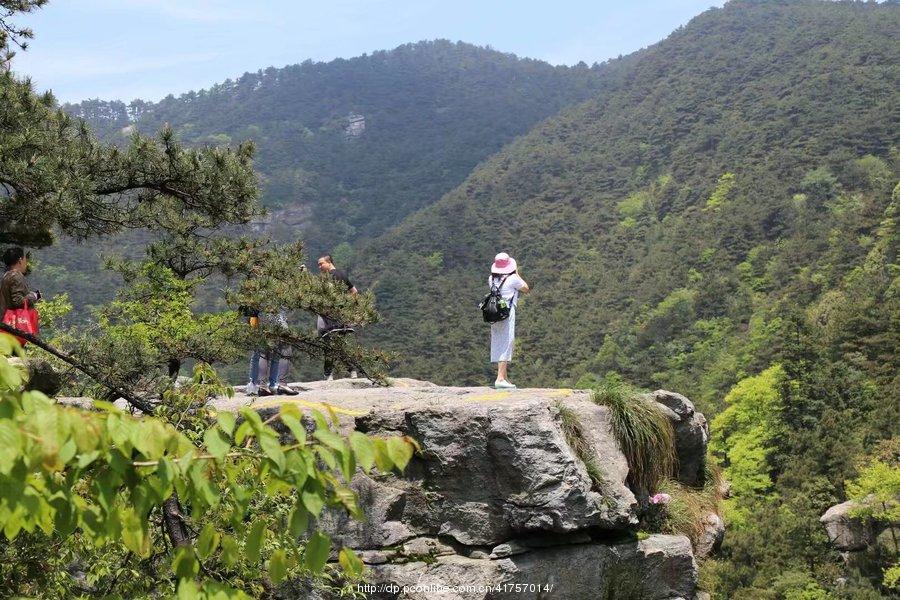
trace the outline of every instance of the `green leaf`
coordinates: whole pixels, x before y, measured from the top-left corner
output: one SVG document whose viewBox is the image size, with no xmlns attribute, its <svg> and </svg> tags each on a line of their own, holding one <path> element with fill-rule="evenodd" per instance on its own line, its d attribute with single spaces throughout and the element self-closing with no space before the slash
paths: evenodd
<svg viewBox="0 0 900 600">
<path fill-rule="evenodd" d="M 403 437 L 391 437 L 386 441 L 388 455 L 398 470 L 402 471 L 406 466 L 413 455 L 413 448 Z"/>
<path fill-rule="evenodd" d="M 58 460 L 64 465 L 68 463 L 75 455 L 77 451 L 77 444 L 73 438 L 69 438 L 66 442 L 60 449 L 58 455 Z"/>
<path fill-rule="evenodd" d="M 197 584 L 193 579 L 185 578 L 178 581 L 177 596 L 177 600 L 196 600 L 203 597 Z"/>
<path fill-rule="evenodd" d="M 231 449 L 231 443 L 227 436 L 217 427 L 211 427 L 204 433 L 204 443 L 208 452 L 213 456 L 221 461 Z"/>
<path fill-rule="evenodd" d="M 252 432 L 252 428 L 249 422 L 245 421 L 238 426 L 234 436 L 235 444 L 239 446 L 243 444 L 245 440 Z"/>
<path fill-rule="evenodd" d="M 124 454 L 130 454 L 132 446 L 131 439 L 131 435 L 134 424 L 127 416 L 114 413 L 110 413 L 107 418 L 107 430 L 113 444 Z"/>
<path fill-rule="evenodd" d="M 265 427 L 260 416 L 256 411 L 249 407 L 242 407 L 240 410 L 240 415 L 244 417 L 245 422 L 249 423 L 253 430 L 258 433 L 260 431 L 265 428 Z"/>
<path fill-rule="evenodd" d="M 315 573 L 320 572 L 326 563 L 329 555 L 331 539 L 325 534 L 316 530 L 310 538 L 307 543 L 303 558 L 304 563 L 308 569 Z"/>
<path fill-rule="evenodd" d="M 351 549 L 345 547 L 341 549 L 339 556 L 339 563 L 346 573 L 352 578 L 359 578 L 363 573 L 364 569 L 364 565 L 362 561 Z"/>
<path fill-rule="evenodd" d="M 177 468 L 174 462 L 169 457 L 165 456 L 158 460 L 157 469 L 157 474 L 163 484 L 167 487 L 174 481 L 177 473 Z"/>
<path fill-rule="evenodd" d="M 216 550 L 220 542 L 220 535 L 211 523 L 207 523 L 204 527 L 199 536 L 197 542 L 197 552 L 201 559 L 206 559 Z"/>
<path fill-rule="evenodd" d="M 305 453 L 298 449 L 294 449 L 286 453 L 286 472 L 290 473 L 293 477 L 291 478 L 294 484 L 298 489 L 302 488 L 305 481 L 308 475 L 308 465 L 305 457 Z"/>
<path fill-rule="evenodd" d="M 306 443 L 306 430 L 301 420 L 289 414 L 287 414 L 280 416 L 282 421 L 290 430 L 294 436 L 298 444 L 303 445 Z"/>
<path fill-rule="evenodd" d="M 307 484 L 301 493 L 301 501 L 314 518 L 317 518 L 324 505 L 324 491 L 321 485 L 318 481 L 312 479 L 307 481 Z"/>
<path fill-rule="evenodd" d="M 14 423 L 8 420 L 0 420 L 0 472 L 8 476 L 21 450 L 22 437 Z"/>
<path fill-rule="evenodd" d="M 373 438 L 375 464 L 381 472 L 386 473 L 392 470 L 394 465 L 387 451 L 387 445 L 384 439 L 380 438 Z"/>
<path fill-rule="evenodd" d="M 279 549 L 274 552 L 270 558 L 268 568 L 269 576 L 272 582 L 277 584 L 284 579 L 287 569 L 287 564 L 286 555 L 284 550 Z"/>
<path fill-rule="evenodd" d="M 296 505 L 292 510 L 289 517 L 289 533 L 295 540 L 307 531 L 309 523 L 309 513 L 303 505 Z"/>
<path fill-rule="evenodd" d="M 221 545 L 222 551 L 220 557 L 225 566 L 230 567 L 236 564 L 240 557 L 240 553 L 238 545 L 235 539 L 230 535 L 223 535 L 221 541 Z"/>
<path fill-rule="evenodd" d="M 173 570 L 179 579 L 192 579 L 199 573 L 199 563 L 191 546 L 181 546 L 176 550 L 172 565 Z"/>
<path fill-rule="evenodd" d="M 157 459 L 163 455 L 170 433 L 161 422 L 154 420 L 140 421 L 139 426 L 134 427 L 131 434 L 131 441 L 133 446 L 142 452 L 147 459 L 152 460 Z"/>
<path fill-rule="evenodd" d="M 373 441 L 366 435 L 357 431 L 352 431 L 349 436 L 350 445 L 356 457 L 357 461 L 365 472 L 369 473 L 375 461 L 375 450 Z"/>
<path fill-rule="evenodd" d="M 259 443 L 261 448 L 267 457 L 271 459 L 283 473 L 285 466 L 285 456 L 281 445 L 276 435 L 267 433 L 259 437 Z"/>
<path fill-rule="evenodd" d="M 357 494 L 350 488 L 342 485 L 335 485 L 333 493 L 336 499 L 348 512 L 353 518 L 361 520 L 366 517 L 359 506 Z"/>
<path fill-rule="evenodd" d="M 226 411 L 217 412 L 217 422 L 222 431 L 230 436 L 233 433 L 236 422 L 236 418 L 233 413 Z"/>
<path fill-rule="evenodd" d="M 125 547 L 140 557 L 145 558 L 150 555 L 150 540 L 144 527 L 144 523 L 131 507 L 120 510 L 120 514 L 121 534 L 123 543 Z"/>
<path fill-rule="evenodd" d="M 252 524 L 245 540 L 245 553 L 247 558 L 250 563 L 255 563 L 259 561 L 261 548 L 266 534 L 266 521 L 262 519 L 258 519 Z"/>
<path fill-rule="evenodd" d="M 314 421 L 316 425 L 316 429 L 327 430 L 329 429 L 329 425 L 325 417 L 320 411 L 316 410 L 312 410 L 311 413 Z"/>
<path fill-rule="evenodd" d="M 333 451 L 328 448 L 324 446 L 316 446 L 315 449 L 318 454 L 324 463 L 332 470 L 336 469 L 338 465 Z"/>
<path fill-rule="evenodd" d="M 341 452 L 339 456 L 341 471 L 344 478 L 345 482 L 349 483 L 356 471 L 356 461 L 353 453 L 348 447 L 345 451 Z"/>
<path fill-rule="evenodd" d="M 79 469 L 83 469 L 89 465 L 100 456 L 100 451 L 93 451 L 80 455 L 76 464 Z"/>
<path fill-rule="evenodd" d="M 339 452 L 344 452 L 346 449 L 346 445 L 341 437 L 328 429 L 317 428 L 313 434 L 317 439 L 327 446 Z"/>
</svg>

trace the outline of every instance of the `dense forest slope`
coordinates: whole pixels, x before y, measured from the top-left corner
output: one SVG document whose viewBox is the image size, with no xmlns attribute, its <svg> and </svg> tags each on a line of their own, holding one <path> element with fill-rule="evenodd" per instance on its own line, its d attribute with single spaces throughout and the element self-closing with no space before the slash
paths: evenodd
<svg viewBox="0 0 900 600">
<path fill-rule="evenodd" d="M 516 257 L 533 291 L 520 305 L 512 380 L 521 385 L 593 384 L 622 378 L 643 387 L 676 389 L 691 396 L 712 419 L 713 449 L 733 487 L 725 510 L 729 529 L 721 559 L 705 562 L 700 583 L 717 598 L 789 599 L 880 598 L 900 571 L 891 537 L 867 564 L 844 566 L 818 521 L 829 506 L 877 488 L 895 503 L 899 463 L 900 267 L 897 263 L 900 143 L 900 6 L 896 3 L 737 0 L 702 14 L 660 43 L 608 68 L 597 96 L 541 124 L 478 168 L 461 186 L 369 245 L 358 271 L 376 293 L 384 322 L 368 333 L 380 345 L 398 353 L 397 373 L 457 385 L 493 380 L 488 361 L 488 330 L 477 309 L 493 254 L 504 249 Z"/>
<path fill-rule="evenodd" d="M 435 41 L 407 45 L 354 58 L 265 69 L 204 90 L 166 98 L 157 103 L 92 100 L 64 107 L 72 114 L 86 119 L 101 137 L 111 139 L 128 134 L 132 126 L 148 134 L 169 123 L 187 144 L 219 144 L 251 139 L 258 145 L 256 165 L 263 183 L 264 203 L 273 209 L 288 208 L 290 213 L 277 215 L 275 221 L 288 220 L 292 226 L 284 234 L 298 236 L 297 224 L 312 252 L 327 251 L 341 243 L 380 233 L 408 214 L 435 201 L 461 182 L 478 163 L 539 121 L 589 96 L 596 87 L 599 67 L 560 67 L 462 43 Z"/>
<path fill-rule="evenodd" d="M 711 368 L 728 373 L 710 389 L 720 393 L 754 365 L 742 361 L 724 370 L 711 363 L 737 351 L 725 345 L 763 335 L 768 317 L 753 310 L 801 286 L 804 305 L 841 286 L 841 278 L 874 247 L 874 230 L 888 208 L 895 166 L 890 152 L 897 142 L 898 31 L 900 8 L 894 5 L 805 2 L 733 2 L 702 15 L 604 80 L 603 91 L 594 99 L 544 123 L 485 164 L 438 204 L 415 215 L 367 248 L 365 274 L 376 289 L 385 321 L 375 338 L 403 355 L 402 372 L 447 383 L 483 381 L 486 376 L 486 332 L 475 309 L 493 253 L 506 248 L 520 260 L 523 275 L 536 290 L 521 306 L 518 378 L 525 383 L 548 384 L 614 369 L 645 385 L 668 385 L 705 398 L 696 388 Z"/>
</svg>

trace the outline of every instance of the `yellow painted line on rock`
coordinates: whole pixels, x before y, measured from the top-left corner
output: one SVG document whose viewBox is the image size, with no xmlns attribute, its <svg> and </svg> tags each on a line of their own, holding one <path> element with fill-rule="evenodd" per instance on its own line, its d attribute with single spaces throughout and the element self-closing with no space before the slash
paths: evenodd
<svg viewBox="0 0 900 600">
<path fill-rule="evenodd" d="M 493 401 L 502 399 L 510 396 L 510 392 L 506 391 L 500 392 L 493 392 L 468 396 L 464 396 L 461 398 L 465 401 Z"/>
<path fill-rule="evenodd" d="M 563 388 L 552 391 L 548 396 L 555 397 L 565 397 L 571 395 L 573 392 L 573 390 L 569 388 Z"/>
<path fill-rule="evenodd" d="M 327 412 L 331 410 L 338 414 L 342 414 L 350 416 L 363 416 L 368 414 L 368 411 L 363 411 L 338 407 L 327 403 L 288 398 L 278 400 L 270 400 L 251 404 L 251 408 L 275 408 L 288 403 L 297 404 L 309 408 Z"/>
</svg>

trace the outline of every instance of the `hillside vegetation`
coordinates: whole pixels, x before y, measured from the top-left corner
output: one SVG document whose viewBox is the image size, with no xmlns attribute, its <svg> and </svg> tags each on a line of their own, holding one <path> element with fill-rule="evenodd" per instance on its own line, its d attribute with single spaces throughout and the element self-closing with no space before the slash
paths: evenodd
<svg viewBox="0 0 900 600">
<path fill-rule="evenodd" d="M 898 270 L 898 112 L 900 7 L 896 3 L 734 2 L 704 13 L 621 68 L 612 63 L 595 98 L 542 123 L 480 167 L 459 187 L 364 249 L 363 278 L 375 291 L 384 322 L 369 333 L 377 344 L 400 354 L 396 372 L 450 385 L 491 382 L 487 329 L 476 310 L 492 255 L 506 249 L 520 261 L 521 273 L 535 291 L 521 303 L 512 380 L 520 385 L 592 385 L 600 380 L 623 378 L 643 387 L 677 389 L 695 399 L 707 415 L 718 414 L 719 457 L 738 494 L 729 503 L 730 532 L 723 562 L 704 567 L 719 598 L 786 598 L 785 589 L 811 589 L 809 598 L 830 597 L 842 572 L 817 519 L 829 505 L 847 499 L 845 482 L 856 476 L 878 442 L 898 434 L 897 386 L 900 309 Z M 863 579 L 851 579 L 854 597 L 870 597 Z M 880 566 L 868 575 L 880 580 Z"/>
<path fill-rule="evenodd" d="M 169 122 L 186 144 L 220 144 L 252 139 L 258 146 L 256 166 L 262 177 L 264 203 L 272 209 L 305 207 L 304 240 L 315 251 L 328 251 L 341 243 L 381 233 L 407 215 L 434 202 L 459 183 L 478 163 L 539 121 L 587 97 L 596 89 L 599 67 L 559 67 L 476 46 L 442 40 L 412 44 L 359 57 L 260 70 L 203 90 L 166 98 L 157 103 L 92 100 L 64 107 L 72 114 L 86 119 L 103 139 L 126 137 L 133 127 L 150 134 Z M 351 127 L 351 114 L 365 119 L 365 128 L 355 137 Z M 296 229 L 281 233 L 299 235 Z"/>
<path fill-rule="evenodd" d="M 603 66 L 559 67 L 468 44 L 439 41 L 415 43 L 359 57 L 260 70 L 203 90 L 165 98 L 159 102 L 90 100 L 62 107 L 71 115 L 84 119 L 102 140 L 125 144 L 136 131 L 152 135 L 168 123 L 187 146 L 211 146 L 252 140 L 256 146 L 255 167 L 260 176 L 262 203 L 273 213 L 266 221 L 265 233 L 285 242 L 302 239 L 310 256 L 332 251 L 343 267 L 353 266 L 357 241 L 382 233 L 410 214 L 433 203 L 464 180 L 477 164 L 543 119 L 590 96 L 598 87 Z M 50 294 L 67 292 L 76 306 L 97 305 L 113 296 L 119 280 L 103 270 L 98 254 L 138 254 L 149 238 L 140 231 L 117 238 L 76 245 L 68 242 L 38 253 L 43 264 L 36 274 L 41 289 Z M 351 136 L 351 118 L 364 118 L 365 128 Z"/>
</svg>

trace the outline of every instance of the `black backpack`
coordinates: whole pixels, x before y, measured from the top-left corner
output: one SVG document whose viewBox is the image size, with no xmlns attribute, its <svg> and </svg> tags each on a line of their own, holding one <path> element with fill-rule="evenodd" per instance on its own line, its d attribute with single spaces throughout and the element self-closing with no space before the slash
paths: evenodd
<svg viewBox="0 0 900 600">
<path fill-rule="evenodd" d="M 500 290 L 505 282 L 509 275 L 505 275 L 496 286 L 492 283 L 489 293 L 484 297 L 479 306 L 482 311 L 484 322 L 491 323 L 499 322 L 507 319 L 510 315 L 510 303 L 500 295 Z"/>
</svg>

